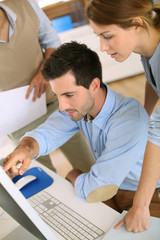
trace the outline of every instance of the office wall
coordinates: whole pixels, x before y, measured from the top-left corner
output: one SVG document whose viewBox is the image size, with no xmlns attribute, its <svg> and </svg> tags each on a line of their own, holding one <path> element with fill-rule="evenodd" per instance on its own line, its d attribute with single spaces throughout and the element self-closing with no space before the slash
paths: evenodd
<svg viewBox="0 0 160 240">
<path fill-rule="evenodd" d="M 160 0 L 153 0 L 153 3 L 158 4 L 160 3 Z"/>
</svg>

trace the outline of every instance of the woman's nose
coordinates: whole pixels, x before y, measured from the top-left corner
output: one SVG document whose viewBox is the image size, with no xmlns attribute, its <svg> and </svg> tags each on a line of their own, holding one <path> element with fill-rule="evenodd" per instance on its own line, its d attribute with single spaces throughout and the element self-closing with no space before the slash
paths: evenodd
<svg viewBox="0 0 160 240">
<path fill-rule="evenodd" d="M 109 48 L 109 47 L 106 40 L 101 37 L 100 38 L 100 51 L 103 52 L 108 50 Z"/>
</svg>

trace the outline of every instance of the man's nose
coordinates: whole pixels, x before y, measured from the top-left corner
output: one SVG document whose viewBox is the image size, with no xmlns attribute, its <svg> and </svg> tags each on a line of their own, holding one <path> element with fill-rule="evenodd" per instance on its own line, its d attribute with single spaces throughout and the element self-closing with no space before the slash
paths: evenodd
<svg viewBox="0 0 160 240">
<path fill-rule="evenodd" d="M 65 111 L 67 108 L 67 104 L 68 106 L 67 101 L 66 103 L 64 99 L 59 99 L 59 107 L 60 111 Z"/>
</svg>

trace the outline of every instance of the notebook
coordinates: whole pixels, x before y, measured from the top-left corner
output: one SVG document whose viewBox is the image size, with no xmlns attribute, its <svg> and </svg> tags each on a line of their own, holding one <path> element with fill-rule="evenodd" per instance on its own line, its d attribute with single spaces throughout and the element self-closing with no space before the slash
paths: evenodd
<svg viewBox="0 0 160 240">
<path fill-rule="evenodd" d="M 21 128 L 25 126 L 44 115 L 47 111 L 46 104 L 46 94 L 42 94 L 42 95 L 39 99 L 38 97 L 34 103 L 32 100 L 34 92 L 33 89 L 29 98 L 30 99 L 25 99 L 25 96 L 27 92 L 29 86 L 24 86 L 17 88 L 1 92 L 0 93 L 0 107 L 1 111 L 0 126 L 1 126 L 0 131 L 0 136 L 4 136 L 16 131 Z"/>
</svg>

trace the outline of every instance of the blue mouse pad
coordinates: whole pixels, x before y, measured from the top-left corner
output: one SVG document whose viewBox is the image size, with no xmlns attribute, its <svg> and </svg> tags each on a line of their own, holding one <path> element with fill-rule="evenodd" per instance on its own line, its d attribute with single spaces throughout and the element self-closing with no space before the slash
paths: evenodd
<svg viewBox="0 0 160 240">
<path fill-rule="evenodd" d="M 23 175 L 14 177 L 13 180 L 14 183 L 18 182 L 17 181 L 25 176 L 30 175 L 32 175 L 36 177 L 36 179 L 26 185 L 22 188 L 20 190 L 22 194 L 23 194 L 25 198 L 28 198 L 33 195 L 37 193 L 51 185 L 53 182 L 54 181 L 53 178 L 48 175 L 44 170 L 39 167 L 33 167 L 35 168 L 31 168 L 24 173 Z"/>
</svg>

